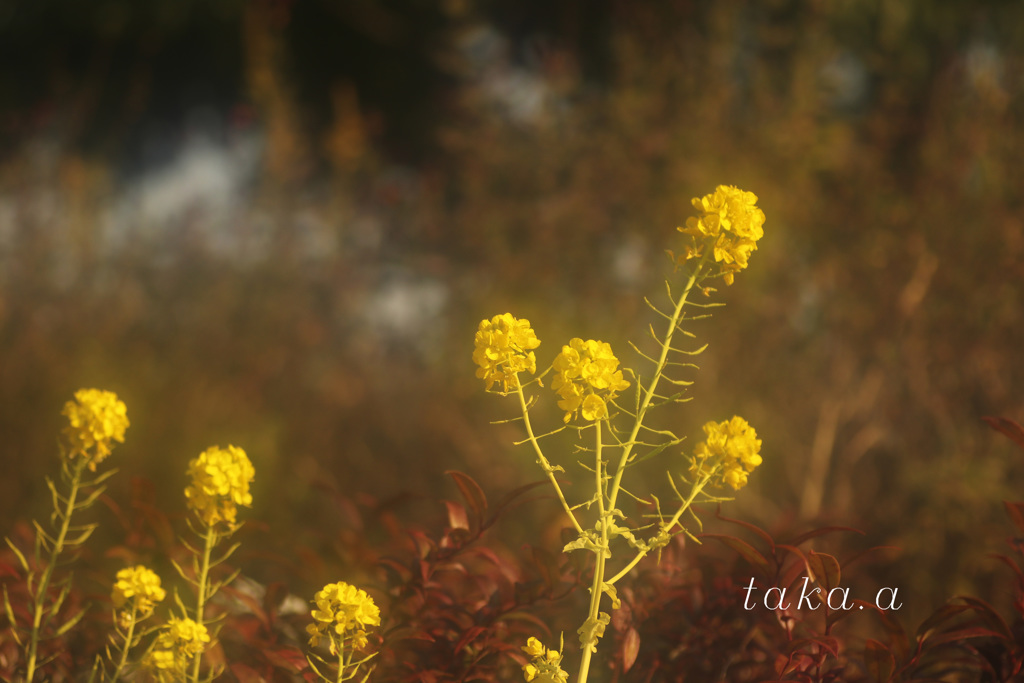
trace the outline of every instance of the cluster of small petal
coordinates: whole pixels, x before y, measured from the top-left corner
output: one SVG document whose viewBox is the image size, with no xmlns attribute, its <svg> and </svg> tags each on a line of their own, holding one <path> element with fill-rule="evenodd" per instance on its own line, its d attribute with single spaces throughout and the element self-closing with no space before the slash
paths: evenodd
<svg viewBox="0 0 1024 683">
<path fill-rule="evenodd" d="M 681 260 L 703 256 L 705 248 L 711 248 L 714 259 L 720 266 L 726 284 L 732 284 L 735 272 L 747 267 L 750 254 L 757 248 L 756 244 L 763 236 L 764 212 L 755 205 L 758 199 L 753 193 L 741 190 L 733 186 L 719 185 L 714 193 L 692 200 L 693 206 L 700 212 L 698 216 L 688 218 L 685 226 L 677 230 L 694 237 L 694 246 L 686 248 Z"/>
<path fill-rule="evenodd" d="M 89 469 L 94 472 L 97 465 L 111 453 L 111 441 L 124 442 L 124 436 L 129 423 L 126 413 L 126 406 L 113 392 L 94 389 L 81 389 L 75 393 L 75 400 L 66 402 L 62 412 L 69 420 L 69 425 L 63 429 L 70 445 L 68 457 L 80 456 L 87 459 Z"/>
<path fill-rule="evenodd" d="M 151 649 L 143 659 L 143 665 L 158 683 L 168 683 L 185 680 L 187 666 L 194 657 L 200 655 L 210 641 L 209 633 L 205 626 L 187 618 L 183 619 L 171 618 L 161 631 Z"/>
<path fill-rule="evenodd" d="M 714 472 L 712 483 L 719 486 L 728 485 L 736 491 L 746 485 L 750 473 L 763 461 L 759 453 L 762 441 L 757 438 L 755 430 L 742 417 L 734 416 L 731 420 L 720 422 L 710 421 L 703 426 L 707 439 L 696 446 L 694 463 L 691 468 L 691 474 L 698 476 L 706 476 L 710 473 Z"/>
<path fill-rule="evenodd" d="M 522 649 L 532 660 L 523 666 L 524 677 L 527 682 L 538 681 L 538 683 L 566 683 L 569 675 L 561 668 L 562 654 L 560 650 L 546 649 L 537 638 L 531 637 Z"/>
<path fill-rule="evenodd" d="M 629 387 L 630 383 L 623 379 L 622 371 L 618 369 L 619 362 L 613 353 L 609 344 L 599 341 L 574 338 L 562 350 L 552 363 L 556 374 L 552 382 L 552 389 L 557 392 L 560 398 L 558 406 L 567 413 L 563 419 L 567 422 L 575 417 L 578 411 L 586 420 L 595 421 L 608 417 L 607 402 L 614 399 L 616 393 Z"/>
<path fill-rule="evenodd" d="M 476 372 L 477 377 L 485 380 L 487 391 L 497 382 L 501 382 L 504 394 L 519 387 L 518 373 L 526 371 L 532 373 L 536 373 L 536 358 L 532 350 L 541 345 L 527 319 L 517 319 L 508 312 L 488 320 L 482 320 L 475 335 L 473 360 L 479 366 Z"/>
<path fill-rule="evenodd" d="M 221 521 L 232 525 L 236 523 L 237 505 L 250 506 L 253 500 L 248 487 L 255 477 L 254 468 L 243 449 L 230 445 L 226 448 L 210 447 L 190 462 L 187 471 L 190 482 L 185 491 L 188 507 L 196 512 L 205 524 L 212 527 Z"/>
<path fill-rule="evenodd" d="M 166 592 L 161 586 L 161 579 L 156 573 L 142 565 L 121 569 L 117 574 L 111 597 L 115 609 L 134 609 L 139 618 L 144 618 L 151 613 L 155 605 L 163 600 L 166 596 Z"/>
<path fill-rule="evenodd" d="M 379 609 L 369 595 L 364 591 L 344 582 L 337 582 L 326 586 L 315 594 L 315 607 L 310 613 L 315 622 L 307 626 L 307 632 L 310 636 L 310 646 L 316 647 L 323 641 L 329 641 L 332 654 L 336 654 L 340 645 L 347 642 L 356 648 L 363 648 L 367 642 L 366 632 L 369 627 L 379 626 L 381 622 Z"/>
</svg>

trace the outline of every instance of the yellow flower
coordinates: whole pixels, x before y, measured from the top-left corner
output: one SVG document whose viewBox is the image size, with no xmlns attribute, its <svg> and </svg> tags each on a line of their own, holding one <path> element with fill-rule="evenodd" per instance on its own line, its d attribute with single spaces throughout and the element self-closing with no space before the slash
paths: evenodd
<svg viewBox="0 0 1024 683">
<path fill-rule="evenodd" d="M 187 618 L 179 619 L 172 616 L 157 639 L 157 646 L 165 649 L 176 648 L 190 658 L 202 653 L 206 645 L 211 641 L 207 628 L 191 619 Z"/>
<path fill-rule="evenodd" d="M 186 674 L 187 660 L 183 659 L 175 650 L 150 649 L 144 656 L 141 663 L 143 668 L 149 671 L 154 681 L 158 683 L 173 683 L 184 680 Z"/>
<path fill-rule="evenodd" d="M 527 642 L 527 645 L 521 648 L 527 654 L 532 658 L 543 657 L 545 654 L 546 649 L 541 642 L 535 637 L 530 637 Z"/>
<path fill-rule="evenodd" d="M 117 398 L 116 393 L 94 389 L 81 389 L 75 393 L 75 400 L 66 402 L 62 412 L 69 420 L 69 425 L 63 430 L 70 444 L 69 457 L 81 456 L 87 459 L 89 469 L 94 472 L 97 465 L 111 453 L 111 441 L 124 442 L 124 435 L 129 423 L 126 414 L 126 405 Z"/>
<path fill-rule="evenodd" d="M 613 400 L 617 393 L 629 387 L 630 383 L 623 379 L 622 371 L 618 369 L 619 361 L 614 355 L 609 344 L 599 341 L 573 338 L 553 361 L 553 368 L 557 372 L 550 386 L 561 397 L 557 405 L 566 412 L 564 419 L 567 423 L 579 411 L 586 420 L 594 421 L 608 417 L 607 402 Z"/>
<path fill-rule="evenodd" d="M 730 420 L 718 423 L 713 421 L 706 423 L 703 428 L 707 438 L 696 446 L 694 460 L 690 470 L 692 475 L 702 477 L 714 473 L 711 482 L 715 485 L 728 485 L 737 491 L 746 484 L 750 473 L 763 462 L 759 452 L 762 441 L 757 438 L 756 431 L 741 417 L 735 416 Z"/>
<path fill-rule="evenodd" d="M 531 637 L 522 649 L 533 660 L 522 667 L 525 680 L 529 682 L 536 680 L 540 683 L 565 683 L 569 675 L 561 668 L 562 654 L 560 650 L 548 649 L 535 637 Z"/>
<path fill-rule="evenodd" d="M 211 639 L 205 626 L 187 618 L 182 619 L 171 618 L 158 635 L 151 649 L 143 659 L 142 663 L 159 683 L 169 683 L 184 680 L 189 661 L 202 653 Z"/>
<path fill-rule="evenodd" d="M 482 320 L 475 335 L 473 359 L 478 366 L 476 377 L 486 380 L 486 389 L 490 390 L 495 382 L 501 382 L 503 387 L 502 392 L 506 393 L 519 387 L 518 372 L 528 371 L 532 374 L 536 372 L 536 359 L 532 350 L 541 345 L 527 319 L 515 319 L 509 312 L 494 317 L 490 320 Z"/>
<path fill-rule="evenodd" d="M 316 606 L 310 613 L 315 622 L 307 626 L 307 632 L 310 636 L 310 646 L 317 647 L 323 639 L 329 641 L 332 654 L 336 654 L 339 646 L 347 642 L 359 649 L 367 644 L 366 628 L 381 625 L 380 613 L 372 598 L 364 591 L 344 582 L 337 582 L 326 586 L 316 593 L 314 601 Z"/>
<path fill-rule="evenodd" d="M 117 574 L 111 597 L 115 609 L 120 609 L 132 602 L 140 619 L 150 615 L 154 606 L 166 597 L 166 592 L 161 586 L 161 581 L 158 575 L 141 565 L 120 570 Z"/>
<path fill-rule="evenodd" d="M 250 506 L 253 500 L 248 487 L 255 475 L 254 468 L 243 449 L 230 445 L 225 449 L 215 446 L 207 449 L 189 463 L 188 472 L 191 482 L 185 491 L 188 507 L 196 512 L 207 526 L 213 526 L 221 521 L 236 524 L 237 505 Z"/>
<path fill-rule="evenodd" d="M 732 186 L 719 185 L 713 194 L 691 200 L 693 206 L 700 212 L 700 216 L 687 218 L 686 226 L 677 229 L 694 238 L 694 244 L 685 246 L 681 261 L 704 255 L 704 246 L 709 246 L 716 263 L 721 264 L 719 272 L 727 284 L 731 284 L 737 271 L 746 268 L 750 254 L 757 248 L 756 244 L 764 235 L 763 227 L 765 216 L 762 210 L 756 206 L 757 196 Z"/>
</svg>

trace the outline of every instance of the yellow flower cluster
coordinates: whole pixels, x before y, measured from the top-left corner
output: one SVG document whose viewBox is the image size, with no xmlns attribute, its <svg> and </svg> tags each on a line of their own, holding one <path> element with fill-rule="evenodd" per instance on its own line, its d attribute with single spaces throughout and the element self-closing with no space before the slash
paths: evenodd
<svg viewBox="0 0 1024 683">
<path fill-rule="evenodd" d="M 562 654 L 560 650 L 546 649 L 537 638 L 531 637 L 522 649 L 533 660 L 522 667 L 527 683 L 536 680 L 540 683 L 566 683 L 569 675 L 561 668 Z"/>
<path fill-rule="evenodd" d="M 327 585 L 315 595 L 316 608 L 310 612 L 315 622 L 307 626 L 307 632 L 310 636 L 309 646 L 317 647 L 323 639 L 329 641 L 331 653 L 336 655 L 340 645 L 349 642 L 356 648 L 363 648 L 367 644 L 366 629 L 373 626 L 379 626 L 381 622 L 379 609 L 369 595 L 364 591 L 344 582 L 339 582 Z"/>
<path fill-rule="evenodd" d="M 185 492 L 188 507 L 196 512 L 205 524 L 211 527 L 222 521 L 232 525 L 236 523 L 237 505 L 250 506 L 253 500 L 248 487 L 255 475 L 254 468 L 243 449 L 229 445 L 226 449 L 215 446 L 206 450 L 190 462 L 187 471 L 191 481 Z"/>
<path fill-rule="evenodd" d="M 69 420 L 69 425 L 63 430 L 70 444 L 69 457 L 80 456 L 87 459 L 89 469 L 94 472 L 97 465 L 111 453 L 111 441 L 124 442 L 124 435 L 129 423 L 126 414 L 126 406 L 113 392 L 94 389 L 81 389 L 75 393 L 75 400 L 66 402 L 62 412 Z"/>
<path fill-rule="evenodd" d="M 681 260 L 702 256 L 706 246 L 710 246 L 715 261 L 721 264 L 723 278 L 727 284 L 732 284 L 735 272 L 746 268 L 750 254 L 757 248 L 756 244 L 763 236 L 764 212 L 756 206 L 757 196 L 732 186 L 719 185 L 714 193 L 692 200 L 693 206 L 700 212 L 700 216 L 687 218 L 686 227 L 678 227 L 679 231 L 694 237 L 694 246 L 686 248 Z"/>
<path fill-rule="evenodd" d="M 479 367 L 476 372 L 476 377 L 486 380 L 486 389 L 490 390 L 495 381 L 503 384 L 503 394 L 519 387 L 518 373 L 525 371 L 536 373 L 536 359 L 532 350 L 541 345 L 527 319 L 517 319 L 508 312 L 488 320 L 482 320 L 475 336 L 473 360 Z"/>
<path fill-rule="evenodd" d="M 691 474 L 702 477 L 713 473 L 712 485 L 729 485 L 735 490 L 742 488 L 748 482 L 748 476 L 762 461 L 759 451 L 762 442 L 757 437 L 755 430 L 742 417 L 734 416 L 731 420 L 719 422 L 710 421 L 703 426 L 707 439 L 696 446 L 694 463 L 691 468 Z"/>
<path fill-rule="evenodd" d="M 187 618 L 183 619 L 171 618 L 161 631 L 152 647 L 143 659 L 143 666 L 149 670 L 158 683 L 172 683 L 185 680 L 187 666 L 192 659 L 202 653 L 211 639 L 205 626 Z"/>
<path fill-rule="evenodd" d="M 144 618 L 151 613 L 155 605 L 163 600 L 166 596 L 166 592 L 161 586 L 161 579 L 156 573 L 142 565 L 121 569 L 117 574 L 111 597 L 115 609 L 122 609 L 129 605 L 136 610 L 138 618 Z"/>
<path fill-rule="evenodd" d="M 562 347 L 562 351 L 554 360 L 553 367 L 557 374 L 550 384 L 560 397 L 558 406 L 567 412 L 563 420 L 567 422 L 580 412 L 586 420 L 594 421 L 608 417 L 607 402 L 613 400 L 617 393 L 629 387 L 630 383 L 623 379 L 622 371 L 618 370 L 619 362 L 613 353 L 609 344 L 599 341 L 573 338 L 568 345 Z"/>
</svg>

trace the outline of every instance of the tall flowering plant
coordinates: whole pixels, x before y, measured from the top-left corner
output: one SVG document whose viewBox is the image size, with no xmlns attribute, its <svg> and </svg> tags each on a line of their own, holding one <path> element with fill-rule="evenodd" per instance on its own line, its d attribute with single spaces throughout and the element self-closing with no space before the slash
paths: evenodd
<svg viewBox="0 0 1024 683">
<path fill-rule="evenodd" d="M 39 646 L 47 631 L 63 633 L 75 625 L 85 614 L 84 609 L 67 616 L 58 627 L 56 620 L 71 589 L 71 576 L 69 571 L 58 577 L 56 571 L 59 566 L 69 564 L 73 556 L 95 530 L 96 524 L 72 525 L 72 516 L 90 507 L 105 490 L 104 482 L 117 471 L 113 469 L 93 477 L 99 464 L 111 454 L 114 442 L 122 443 L 129 423 L 125 404 L 112 392 L 95 389 L 81 389 L 65 405 L 62 412 L 69 422 L 64 428 L 60 454 L 61 472 L 60 486 L 47 476 L 46 483 L 51 495 L 53 507 L 51 530 L 35 522 L 36 538 L 32 563 L 10 539 L 5 539 L 25 572 L 30 598 L 31 623 L 23 629 L 26 633 L 21 637 L 10 601 L 5 590 L 4 609 L 14 627 L 14 637 L 24 646 L 26 683 L 32 683 L 47 660 L 40 657 Z"/>
<path fill-rule="evenodd" d="M 684 457 L 687 464 L 667 476 L 678 501 L 670 515 L 653 494 L 644 495 L 625 489 L 624 476 L 629 467 L 678 445 L 684 440 L 669 430 L 651 428 L 644 423 L 650 410 L 667 404 L 686 401 L 685 390 L 692 382 L 673 375 L 680 369 L 696 367 L 684 360 L 705 350 L 680 346 L 678 337 L 695 338 L 686 328 L 691 321 L 708 316 L 708 309 L 723 304 L 694 302 L 695 289 L 709 297 L 717 280 L 732 285 L 736 274 L 745 268 L 763 233 L 765 217 L 754 194 L 723 184 L 712 193 L 691 201 L 697 213 L 677 229 L 686 237 L 678 252 L 668 252 L 685 279 L 680 290 L 667 281 L 668 308 L 648 304 L 665 322 L 660 336 L 652 330 L 653 348 L 633 347 L 645 365 L 642 370 L 624 369 L 608 342 L 575 338 L 563 345 L 549 367 L 538 375 L 535 350 L 541 343 L 528 321 L 506 313 L 481 322 L 476 334 L 473 358 L 489 392 L 517 397 L 527 442 L 553 488 L 576 535 L 562 552 L 586 551 L 594 557 L 588 613 L 578 631 L 582 655 L 576 679 L 581 683 L 588 679 L 591 660 L 611 618 L 604 606 L 619 608 L 615 585 L 647 555 L 663 548 L 680 532 L 694 540 L 702 524 L 691 506 L 698 501 L 724 501 L 721 490 L 740 490 L 761 461 L 760 442 L 753 427 L 740 417 L 704 424 L 705 439 Z M 566 427 L 538 435 L 531 419 L 547 374 L 565 423 L 593 439 L 580 466 L 592 476 L 593 495 L 572 505 L 555 475 L 565 468 L 551 462 L 542 445 L 544 438 Z M 569 675 L 562 667 L 563 651 L 548 649 L 533 637 L 523 649 L 531 659 L 523 668 L 526 680 L 566 681 Z M 631 526 L 619 506 L 622 493 L 657 510 L 647 525 Z"/>
<path fill-rule="evenodd" d="M 184 619 L 196 627 L 181 627 L 166 639 L 169 644 L 164 650 L 167 654 L 160 660 L 151 660 L 149 664 L 158 673 L 166 669 L 159 666 L 173 661 L 175 673 L 183 660 L 188 660 L 191 666 L 190 681 L 198 682 L 203 651 L 211 639 L 205 614 L 207 602 L 222 587 L 234 580 L 237 572 L 219 581 L 211 580 L 211 570 L 228 559 L 241 544 L 235 543 L 215 559 L 213 552 L 218 545 L 241 527 L 237 519 L 238 507 L 252 505 L 250 486 L 255 476 L 254 467 L 243 449 L 230 445 L 225 448 L 214 446 L 207 449 L 189 463 L 187 470 L 189 483 L 184 492 L 188 507 L 192 514 L 188 520 L 192 530 L 204 542 L 201 550 L 186 544 L 194 554 L 190 573 L 175 562 L 175 567 L 182 578 L 193 585 L 196 591 L 196 604 L 193 618 L 188 618 L 188 610 L 180 604 Z M 187 641 L 187 646 L 172 645 Z M 196 635 L 201 629 L 202 637 Z M 182 632 L 188 636 L 183 640 Z"/>
<path fill-rule="evenodd" d="M 310 612 L 314 622 L 306 627 L 310 637 L 309 646 L 315 648 L 326 643 L 330 652 L 337 660 L 334 679 L 325 673 L 327 662 L 316 654 L 307 655 L 307 661 L 314 672 L 324 681 L 339 683 L 353 679 L 357 674 L 361 666 L 373 658 L 375 654 L 359 656 L 360 651 L 364 650 L 368 643 L 367 632 L 381 624 L 380 611 L 372 598 L 364 591 L 344 582 L 337 582 L 326 586 L 315 594 L 315 608 Z M 369 675 L 368 671 L 363 678 L 364 682 Z"/>
</svg>

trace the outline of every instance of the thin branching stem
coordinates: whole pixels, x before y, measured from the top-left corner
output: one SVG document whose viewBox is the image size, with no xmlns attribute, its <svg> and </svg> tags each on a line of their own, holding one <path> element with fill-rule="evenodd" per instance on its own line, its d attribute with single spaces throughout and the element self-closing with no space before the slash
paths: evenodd
<svg viewBox="0 0 1024 683">
<path fill-rule="evenodd" d="M 578 534 L 582 534 L 583 530 L 571 508 L 568 504 L 563 492 L 554 475 L 554 469 L 542 452 L 537 438 L 534 433 L 529 416 L 529 408 L 521 385 L 517 383 L 517 393 L 520 403 L 525 427 L 530 441 L 541 465 L 553 486 L 565 511 Z"/>
<path fill-rule="evenodd" d="M 705 265 L 707 258 L 706 252 L 694 269 L 687 281 L 683 291 L 679 298 L 670 321 L 667 327 L 666 335 L 656 367 L 655 372 L 651 379 L 642 399 L 633 428 L 624 448 L 615 472 L 609 495 L 609 507 L 614 509 L 623 473 L 632 451 L 632 445 L 635 441 L 652 400 L 655 396 L 658 382 L 664 370 L 670 348 L 672 337 L 675 331 L 684 306 Z"/>
<path fill-rule="evenodd" d="M 89 461 L 83 454 L 75 463 L 71 475 L 71 490 L 66 500 L 67 504 L 65 508 L 59 515 L 63 520 L 57 537 L 51 545 L 49 557 L 33 597 L 33 622 L 28 651 L 25 683 L 32 683 L 37 669 L 38 644 L 40 639 L 42 620 L 46 610 L 45 601 L 50 583 L 69 530 L 71 517 L 75 509 L 79 491 L 82 471 Z"/>
<path fill-rule="evenodd" d="M 700 493 L 710 480 L 715 470 L 704 477 L 692 490 L 689 496 L 681 503 L 680 507 L 668 523 L 662 525 L 662 530 L 667 532 L 678 523 L 684 513 L 688 511 L 696 496 Z M 651 551 L 649 547 L 638 552 L 631 562 L 613 577 L 605 581 L 609 585 L 613 585 L 618 581 L 625 576 Z"/>
<path fill-rule="evenodd" d="M 204 616 L 211 556 L 212 551 L 217 541 L 217 534 L 211 525 L 207 525 L 204 540 L 204 549 L 200 567 L 200 574 L 196 585 L 197 591 L 196 624 L 204 625 Z M 193 662 L 191 679 L 193 683 L 198 682 L 202 657 L 201 653 L 196 655 Z"/>
<path fill-rule="evenodd" d="M 603 473 L 601 419 L 594 422 L 595 434 L 595 444 L 596 458 L 595 463 L 597 499 L 599 510 L 599 520 L 601 539 L 599 549 L 595 551 L 596 562 L 590 596 L 590 601 L 587 620 L 584 625 L 595 623 L 599 615 L 604 582 L 603 577 L 606 561 L 605 551 L 609 543 L 608 529 L 611 522 L 610 513 L 611 507 L 605 508 L 605 491 Z M 592 656 L 595 649 L 596 642 L 582 642 L 583 650 L 578 679 L 579 683 L 586 683 Z"/>
<path fill-rule="evenodd" d="M 138 608 L 133 599 L 132 610 L 128 627 L 125 636 L 120 659 L 112 675 L 111 683 L 116 683 L 127 662 L 128 655 L 132 645 L 132 641 L 134 637 L 134 632 L 138 615 Z"/>
</svg>

